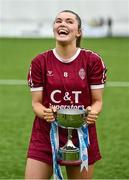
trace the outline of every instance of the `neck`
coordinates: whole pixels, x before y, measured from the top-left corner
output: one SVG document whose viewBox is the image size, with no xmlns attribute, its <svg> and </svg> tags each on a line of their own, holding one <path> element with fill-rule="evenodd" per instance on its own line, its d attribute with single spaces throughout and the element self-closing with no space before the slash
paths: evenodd
<svg viewBox="0 0 129 180">
<path fill-rule="evenodd" d="M 58 55 L 62 58 L 67 61 L 69 59 L 75 54 L 78 48 L 77 49 L 76 45 L 70 45 L 72 44 L 68 45 L 64 45 L 56 44 L 56 48 L 55 49 Z"/>
</svg>

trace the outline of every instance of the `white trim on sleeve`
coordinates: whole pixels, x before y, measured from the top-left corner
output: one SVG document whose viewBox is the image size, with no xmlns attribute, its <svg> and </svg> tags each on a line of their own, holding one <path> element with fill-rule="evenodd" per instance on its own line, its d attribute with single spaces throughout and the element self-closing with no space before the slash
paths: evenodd
<svg viewBox="0 0 129 180">
<path fill-rule="evenodd" d="M 99 89 L 104 88 L 104 84 L 99 84 L 101 85 L 91 85 L 90 88 L 93 89 Z"/>
<path fill-rule="evenodd" d="M 31 93 L 32 92 L 37 91 L 42 91 L 43 89 L 43 87 L 32 87 L 34 88 L 30 88 Z"/>
</svg>

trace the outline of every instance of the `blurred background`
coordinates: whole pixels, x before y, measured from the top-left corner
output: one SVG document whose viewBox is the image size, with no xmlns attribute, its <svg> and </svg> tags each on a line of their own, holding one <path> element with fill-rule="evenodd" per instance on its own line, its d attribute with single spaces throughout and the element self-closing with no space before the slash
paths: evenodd
<svg viewBox="0 0 129 180">
<path fill-rule="evenodd" d="M 0 179 L 24 179 L 24 174 L 26 159 L 27 149 L 34 117 L 31 106 L 31 98 L 30 91 L 27 85 L 27 76 L 31 60 L 38 54 L 47 50 L 55 47 L 55 42 L 53 37 L 52 28 L 53 22 L 57 13 L 65 9 L 69 9 L 78 13 L 82 20 L 83 36 L 81 46 L 87 49 L 89 49 L 100 54 L 108 69 L 107 74 L 107 82 L 105 86 L 103 101 L 103 110 L 97 121 L 98 138 L 102 155 L 102 160 L 96 163 L 94 175 L 94 179 L 129 179 L 129 95 L 129 0 L 0 0 Z M 62 167 L 64 177 L 67 178 L 64 167 Z"/>
<path fill-rule="evenodd" d="M 66 9 L 70 9 L 76 12 L 81 16 L 83 24 L 83 32 L 84 36 L 91 37 L 103 37 L 107 35 L 120 36 L 129 36 L 129 0 L 71 0 L 0 0 L 0 27 L 1 25 L 0 32 L 0 36 L 19 37 L 52 37 L 53 35 L 52 30 L 52 26 L 54 18 L 59 11 Z"/>
</svg>

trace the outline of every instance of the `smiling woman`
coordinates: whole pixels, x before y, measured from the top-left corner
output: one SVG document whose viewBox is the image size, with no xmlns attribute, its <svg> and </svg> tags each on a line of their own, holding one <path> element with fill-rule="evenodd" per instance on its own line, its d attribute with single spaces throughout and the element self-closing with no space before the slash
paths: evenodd
<svg viewBox="0 0 129 180">
<path fill-rule="evenodd" d="M 105 76 L 106 68 L 100 56 L 90 50 L 82 49 L 80 47 L 80 42 L 82 34 L 81 27 L 81 19 L 77 14 L 68 10 L 66 10 L 61 12 L 57 15 L 53 25 L 53 30 L 55 38 L 56 44 L 55 48 L 47 51 L 36 56 L 32 61 L 28 75 L 28 82 L 32 96 L 32 107 L 36 116 L 34 122 L 29 146 L 25 177 L 27 179 L 50 179 L 53 173 L 55 178 L 63 179 L 57 159 L 56 148 L 54 151 L 52 147 L 59 148 L 56 146 L 58 139 L 55 137 L 53 144 L 53 137 L 55 133 L 52 135 L 54 125 L 59 131 L 59 146 L 61 147 L 65 145 L 67 140 L 67 130 L 57 126 L 55 119 L 55 115 L 58 109 L 76 109 L 80 110 L 80 107 L 88 112 L 88 116 L 84 118 L 84 122 L 89 125 L 83 128 L 89 134 L 82 134 L 83 140 L 86 136 L 90 143 L 89 147 L 84 140 L 83 144 L 85 148 L 83 154 L 81 164 L 74 166 L 66 165 L 67 174 L 69 179 L 91 179 L 93 175 L 93 170 L 95 162 L 101 158 L 98 143 L 95 123 L 102 108 L 102 97 L 104 85 L 106 77 Z M 72 139 L 76 146 L 81 148 L 76 130 Z"/>
<path fill-rule="evenodd" d="M 54 23 L 54 29 L 53 27 L 54 34 L 58 41 L 59 40 L 61 39 L 59 38 L 58 40 L 58 36 L 55 35 L 59 35 L 59 37 L 66 37 L 66 36 L 70 34 L 70 30 L 71 31 L 78 33 L 76 35 L 76 40 L 75 38 L 73 39 L 77 41 L 76 42 L 76 47 L 80 47 L 80 43 L 82 34 L 81 25 L 81 20 L 79 16 L 75 12 L 68 10 L 64 10 L 64 12 L 63 10 L 59 16 L 58 14 Z M 69 18 L 67 15 L 67 14 L 69 14 Z M 64 15 L 65 13 L 66 15 Z M 60 25 L 61 23 L 61 27 Z M 66 42 L 66 39 L 65 40 Z"/>
</svg>

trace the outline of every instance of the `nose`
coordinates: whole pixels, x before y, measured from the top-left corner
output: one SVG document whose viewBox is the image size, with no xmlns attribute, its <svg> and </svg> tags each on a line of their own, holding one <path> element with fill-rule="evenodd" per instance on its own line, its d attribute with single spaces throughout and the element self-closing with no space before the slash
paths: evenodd
<svg viewBox="0 0 129 180">
<path fill-rule="evenodd" d="M 63 20 L 60 25 L 60 26 L 64 27 L 66 24 L 65 20 L 64 22 Z"/>
</svg>

